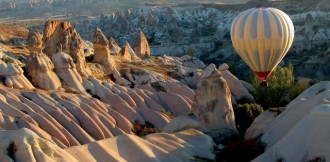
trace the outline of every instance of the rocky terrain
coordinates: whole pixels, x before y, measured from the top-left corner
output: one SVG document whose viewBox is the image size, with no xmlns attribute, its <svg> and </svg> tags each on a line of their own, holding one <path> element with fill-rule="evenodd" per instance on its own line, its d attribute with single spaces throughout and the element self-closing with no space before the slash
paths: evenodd
<svg viewBox="0 0 330 162">
<path fill-rule="evenodd" d="M 326 81 L 318 82 L 296 97 L 285 107 L 266 110 L 257 117 L 245 134 L 240 132 L 237 124 L 235 106 L 241 103 L 254 103 L 253 86 L 237 78 L 248 73 L 242 64 L 237 63 L 239 59 L 232 49 L 228 33 L 230 21 L 239 11 L 256 3 L 250 2 L 244 5 L 229 5 L 234 8 L 228 9 L 228 5 L 212 3 L 170 5 L 150 3 L 137 9 L 119 11 L 109 15 L 104 15 L 86 20 L 73 21 L 49 20 L 43 24 L 29 29 L 18 27 L 0 26 L 0 161 L 148 161 L 217 161 L 225 150 L 237 147 L 238 143 L 230 144 L 233 140 L 233 136 L 241 136 L 247 145 L 259 140 L 265 146 L 265 150 L 255 155 L 254 161 L 327 161 L 329 157 L 329 119 L 330 83 Z M 295 73 L 312 77 L 325 78 L 328 73 L 327 59 L 329 31 L 324 24 L 328 23 L 328 9 L 322 5 L 327 1 L 317 1 L 316 5 L 304 6 L 294 6 L 287 10 L 296 24 L 296 41 L 289 57 L 282 64 L 294 63 L 299 69 Z M 268 5 L 273 3 L 279 7 L 290 4 L 295 5 L 297 1 L 267 2 Z M 36 5 L 53 4 L 60 1 L 34 1 Z M 307 55 L 305 59 L 300 55 L 314 52 L 315 56 Z M 236 73 L 231 73 L 233 63 L 236 68 Z M 308 47 L 306 40 L 311 40 Z M 248 149 L 245 145 L 240 148 Z"/>
<path fill-rule="evenodd" d="M 0 80 L 0 134 L 2 147 L 0 153 L 0 161 L 102 161 L 111 159 L 115 161 L 190 161 L 201 159 L 216 161 L 216 150 L 221 151 L 224 141 L 234 134 L 238 134 L 233 107 L 240 101 L 253 102 L 254 98 L 251 94 L 251 85 L 239 79 L 230 72 L 227 63 L 217 67 L 213 64 L 207 66 L 197 58 L 188 55 L 178 56 L 155 56 L 144 33 L 140 30 L 132 47 L 128 41 L 121 47 L 115 38 L 107 38 L 100 28 L 94 29 L 92 42 L 85 41 L 70 22 L 57 20 L 45 22 L 43 33 L 33 30 L 20 33 L 16 44 L 11 41 L 16 33 L 7 35 L 1 44 Z M 265 152 L 253 161 L 265 161 L 265 159 L 282 160 L 302 159 L 307 160 L 320 159 L 328 159 L 328 145 L 322 145 L 328 135 L 328 131 L 320 131 L 327 122 L 329 97 L 329 82 L 320 82 L 311 87 L 290 103 L 280 115 L 268 110 L 259 116 L 245 134 L 246 139 L 259 138 L 268 145 Z M 319 139 L 309 134 L 295 138 L 301 131 L 308 132 L 317 132 Z M 298 144 L 291 144 L 286 152 L 281 148 L 294 138 Z M 304 143 L 314 141 L 311 146 Z M 272 156 L 275 151 L 277 156 Z"/>
<path fill-rule="evenodd" d="M 299 3 L 296 1 L 271 1 L 267 2 L 251 1 L 245 4 L 237 5 L 209 3 L 170 5 L 165 5 L 149 4 L 136 8 L 109 13 L 105 13 L 100 16 L 96 16 L 91 19 L 72 21 L 83 38 L 87 40 L 91 40 L 91 32 L 96 27 L 100 27 L 107 36 L 117 38 L 118 43 L 121 45 L 126 41 L 133 44 L 138 33 L 142 30 L 146 36 L 150 43 L 151 50 L 154 55 L 162 55 L 165 53 L 172 56 L 181 56 L 188 53 L 192 54 L 207 63 L 211 63 L 220 64 L 225 62 L 231 65 L 235 64 L 235 69 L 238 69 L 236 75 L 242 79 L 248 79 L 248 75 L 241 70 L 247 67 L 236 54 L 231 44 L 229 31 L 233 19 L 240 12 L 251 7 L 262 6 L 269 6 L 278 8 L 289 14 L 295 26 L 295 37 L 293 45 L 287 56 L 283 60 L 282 65 L 287 65 L 292 62 L 296 70 L 295 75 L 300 76 L 309 77 L 322 80 L 328 77 L 330 66 L 325 62 L 329 61 L 328 52 L 330 33 L 329 27 L 330 21 L 330 15 L 329 10 L 321 5 L 327 1 L 319 1 Z M 313 72 L 317 69 L 317 73 Z"/>
<path fill-rule="evenodd" d="M 215 145 L 211 137 L 216 137 L 213 132 L 232 132 L 236 132 L 234 115 L 231 101 L 243 97 L 252 97 L 242 84 L 232 95 L 230 89 L 220 71 L 213 64 L 206 68 L 205 64 L 196 58 L 189 56 L 177 57 L 161 56 L 155 57 L 150 55 L 149 44 L 142 31 L 138 36 L 132 48 L 128 42 L 122 48 L 117 45 L 115 39 L 108 40 L 100 29 L 96 27 L 93 38 L 92 49 L 85 50 L 86 46 L 74 27 L 69 22 L 55 21 L 49 21 L 45 23 L 43 33 L 34 30 L 21 34 L 22 50 L 18 53 L 13 53 L 13 48 L 10 40 L 4 40 L 1 47 L 0 75 L 2 79 L 0 86 L 1 99 L 0 114 L 0 136 L 6 141 L 2 141 L 1 161 L 9 161 L 13 160 L 24 161 L 49 161 L 53 160 L 78 161 L 89 159 L 89 161 L 100 161 L 111 158 L 115 161 L 170 161 L 185 161 L 200 158 L 215 160 L 213 149 Z M 177 120 L 183 128 L 170 122 L 178 115 L 195 122 L 193 123 Z M 235 81 L 240 82 L 237 78 L 226 77 Z M 144 136 L 151 133 L 157 133 L 140 138 L 136 135 Z M 227 70 L 224 64 L 223 72 Z"/>
<path fill-rule="evenodd" d="M 251 7 L 264 6 L 269 6 L 278 8 L 289 14 L 295 26 L 295 37 L 293 45 L 288 54 L 284 59 L 281 65 L 293 64 L 295 68 L 295 75 L 319 80 L 323 80 L 329 77 L 329 67 L 327 63 L 329 61 L 328 52 L 330 33 L 329 27 L 330 21 L 330 14 L 326 4 L 328 0 L 304 1 L 302 4 L 297 1 L 238 1 L 239 4 L 227 4 L 208 1 L 184 3 L 185 2 L 169 1 L 156 3 L 152 2 L 146 3 L 142 1 L 113 1 L 109 2 L 101 1 L 89 2 L 89 1 L 78 3 L 74 0 L 66 1 L 54 0 L 56 1 L 16 1 L 10 3 L 17 3 L 15 8 L 7 7 L 0 10 L 3 15 L 9 15 L 0 20 L 4 23 L 24 26 L 42 31 L 44 22 L 49 19 L 69 19 L 75 27 L 82 38 L 91 42 L 95 28 L 98 27 L 102 30 L 107 38 L 114 37 L 120 46 L 124 46 L 126 41 L 133 45 L 138 34 L 142 30 L 150 44 L 153 55 L 163 55 L 164 53 L 171 56 L 181 56 L 188 53 L 197 57 L 207 64 L 212 63 L 219 65 L 224 62 L 228 63 L 232 69 L 237 69 L 235 75 L 244 80 L 249 80 L 248 73 L 243 71 L 247 67 L 240 59 L 231 45 L 229 29 L 233 18 L 240 12 Z M 91 10 L 88 8 L 98 8 L 98 10 Z M 10 7 L 9 2 L 1 2 L 6 4 Z M 29 10 L 31 7 L 31 3 L 33 10 Z"/>
</svg>

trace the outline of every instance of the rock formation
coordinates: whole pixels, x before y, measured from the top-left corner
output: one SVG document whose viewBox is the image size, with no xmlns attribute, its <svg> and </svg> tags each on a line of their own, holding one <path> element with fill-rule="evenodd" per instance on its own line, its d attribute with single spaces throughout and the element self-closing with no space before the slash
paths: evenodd
<svg viewBox="0 0 330 162">
<path fill-rule="evenodd" d="M 7 162 L 12 161 L 19 161 L 23 162 L 38 161 L 48 162 L 57 161 L 67 162 L 90 161 L 133 161 L 137 162 L 154 161 L 193 161 L 198 159 L 195 157 L 211 160 L 215 160 L 215 154 L 211 152 L 214 146 L 211 138 L 201 132 L 192 129 L 172 134 L 163 133 L 148 135 L 145 139 L 132 135 L 125 134 L 116 137 L 89 143 L 85 145 L 73 147 L 62 148 L 54 144 L 50 138 L 44 134 L 38 134 L 27 128 L 23 128 L 18 130 L 5 131 L 1 131 L 0 134 L 1 141 L 0 156 L 1 161 Z"/>
<path fill-rule="evenodd" d="M 57 45 L 58 43 L 62 44 L 63 48 L 63 52 L 68 54 L 72 57 L 74 62 L 76 65 L 78 72 L 84 77 L 91 76 L 90 71 L 87 67 L 86 61 L 85 60 L 84 49 L 84 45 L 83 41 L 80 37 L 75 28 L 68 21 L 62 22 L 58 20 L 54 20 L 56 21 L 47 21 L 45 24 L 43 37 L 43 41 L 45 45 L 44 51 L 51 59 L 52 55 L 53 55 L 57 53 Z"/>
<path fill-rule="evenodd" d="M 271 146 L 281 139 L 287 133 L 298 123 L 306 116 L 317 106 L 323 104 L 329 104 L 329 99 L 328 101 L 330 90 L 329 92 L 330 86 L 330 82 L 321 82 L 314 85 L 308 89 L 298 96 L 286 106 L 285 110 L 269 124 L 263 132 L 263 136 L 262 138 L 267 144 L 267 146 Z"/>
<path fill-rule="evenodd" d="M 52 62 L 54 63 L 55 67 L 55 72 L 64 82 L 69 88 L 80 93 L 84 93 L 86 92 L 82 84 L 82 79 L 76 69 L 76 65 L 74 64 L 73 60 L 70 55 L 66 54 L 63 52 L 62 51 L 62 46 L 60 43 L 58 46 L 58 53 L 54 54 L 52 57 Z"/>
<path fill-rule="evenodd" d="M 8 64 L 1 60 L 0 61 L 0 77 L 3 78 L 4 82 L 4 84 L 8 87 L 10 87 L 20 89 L 30 90 L 34 89 L 34 87 L 26 77 L 24 76 L 22 68 L 16 64 L 12 63 L 8 63 Z"/>
<path fill-rule="evenodd" d="M 121 50 L 121 49 L 117 43 L 116 42 L 114 38 L 112 37 L 110 37 L 109 42 L 109 47 L 111 54 L 116 55 L 118 55 Z"/>
<path fill-rule="evenodd" d="M 29 48 L 30 52 L 37 53 L 43 53 L 44 45 L 42 39 L 43 38 L 41 34 L 36 30 L 30 30 L 28 34 L 28 50 Z"/>
<path fill-rule="evenodd" d="M 190 55 L 185 55 L 181 57 L 180 58 L 181 63 L 182 61 L 182 65 L 188 67 L 198 69 L 204 69 L 206 66 L 203 62 L 195 57 L 189 56 Z"/>
<path fill-rule="evenodd" d="M 30 56 L 27 57 L 26 66 L 28 73 L 31 78 L 32 83 L 42 89 L 49 90 L 57 90 L 62 87 L 59 79 L 55 73 L 53 72 L 54 66 L 50 59 L 43 52 L 42 54 L 43 44 L 41 38 L 41 34 L 37 31 L 30 31 L 29 34 L 28 41 L 30 53 Z"/>
<path fill-rule="evenodd" d="M 275 144 L 268 149 L 260 156 L 253 160 L 253 162 L 274 161 L 280 159 L 284 161 L 295 161 L 298 159 L 302 159 L 308 161 L 327 161 L 327 159 L 330 159 L 330 148 L 328 144 L 330 135 L 329 131 L 330 127 L 327 123 L 330 123 L 330 104 L 322 104 L 312 108 L 314 109 L 311 112 L 303 118 L 285 135 Z"/>
<path fill-rule="evenodd" d="M 284 111 L 280 114 L 266 126 L 261 126 L 257 121 L 252 124 L 253 127 L 247 132 L 250 134 L 245 137 L 250 137 L 262 135 L 261 140 L 265 142 L 267 146 L 265 153 L 258 157 L 253 161 L 264 161 L 265 159 L 273 161 L 280 159 L 284 161 L 294 161 L 297 159 L 302 159 L 306 161 L 310 161 L 314 159 L 320 158 L 325 161 L 330 158 L 328 141 L 329 131 L 328 125 L 329 119 L 329 110 L 330 82 L 323 81 L 315 84 L 306 90 L 287 105 Z"/>
<path fill-rule="evenodd" d="M 1 145 L 2 145 L 0 153 L 0 160 L 5 162 L 16 161 L 28 162 L 31 161 L 42 161 L 46 162 L 51 161 L 76 162 L 79 162 L 75 158 L 64 150 L 57 146 L 46 136 L 42 136 L 38 134 L 29 129 L 23 128 L 18 130 L 4 131 L 0 131 Z"/>
<path fill-rule="evenodd" d="M 124 46 L 126 47 L 122 48 L 120 52 L 119 51 L 119 55 L 117 55 L 117 59 L 118 58 L 125 61 L 131 61 L 132 59 L 131 55 L 129 51 L 129 47 L 128 46 Z"/>
<path fill-rule="evenodd" d="M 222 76 L 226 81 L 230 89 L 230 90 L 234 97 L 236 101 L 243 100 L 247 102 L 252 102 L 254 101 L 254 97 L 249 93 L 248 89 L 244 87 L 242 83 L 238 78 L 231 74 L 229 70 L 228 71 L 229 66 L 228 65 L 224 63 L 225 64 L 220 65 L 218 69 L 222 74 Z"/>
<path fill-rule="evenodd" d="M 236 131 L 235 119 L 231 101 L 231 95 L 230 90 L 227 84 L 222 75 L 216 68 L 214 64 L 212 64 L 205 68 L 198 84 L 193 106 L 192 111 L 196 116 L 199 121 L 201 121 L 204 128 L 206 132 L 210 132 L 216 130 L 228 129 Z"/>
<path fill-rule="evenodd" d="M 131 47 L 129 43 L 127 42 L 125 42 L 125 45 L 121 50 L 118 56 L 119 56 L 120 59 L 128 61 L 134 60 L 136 61 L 141 59 L 139 58 Z"/>
<path fill-rule="evenodd" d="M 106 38 L 105 36 L 99 28 L 96 28 L 94 35 L 93 41 L 94 49 L 94 58 L 93 62 L 98 63 L 104 68 L 104 72 L 108 75 L 110 75 L 112 76 L 114 80 L 113 81 L 121 85 L 129 86 L 131 83 L 122 77 L 118 70 L 117 70 L 115 61 L 113 57 L 113 56 L 110 55 L 109 46 L 109 42 Z"/>
<path fill-rule="evenodd" d="M 109 42 L 106 38 L 106 37 L 99 28 L 96 28 L 93 39 L 94 53 L 94 57 L 93 62 L 98 63 L 104 67 L 107 74 L 112 74 L 115 69 L 116 69 L 116 65 L 114 59 L 110 54 L 109 47 Z"/>
<path fill-rule="evenodd" d="M 136 53 L 132 48 L 128 42 L 126 40 L 125 45 L 124 47 L 128 49 L 128 51 L 131 56 L 132 60 L 140 60 L 140 59 L 137 55 Z"/>
<path fill-rule="evenodd" d="M 148 57 L 150 56 L 150 49 L 147 39 L 142 31 L 141 30 L 135 42 L 134 46 L 134 50 L 139 58 Z"/>
</svg>

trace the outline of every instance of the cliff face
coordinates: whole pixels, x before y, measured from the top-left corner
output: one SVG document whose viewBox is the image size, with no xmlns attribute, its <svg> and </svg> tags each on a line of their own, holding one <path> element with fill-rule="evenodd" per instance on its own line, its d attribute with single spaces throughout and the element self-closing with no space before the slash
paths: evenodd
<svg viewBox="0 0 330 162">
<path fill-rule="evenodd" d="M 43 41 L 45 45 L 44 50 L 43 50 L 48 57 L 51 57 L 58 52 L 57 49 L 58 44 L 62 45 L 63 52 L 64 52 L 70 55 L 73 59 L 73 60 L 77 67 L 79 73 L 83 75 L 84 77 L 88 77 L 90 74 L 90 72 L 87 66 L 85 59 L 84 50 L 84 46 L 83 41 L 80 37 L 76 30 L 71 24 L 70 22 L 62 22 L 58 20 L 54 20 L 56 21 L 50 21 L 46 22 L 45 26 L 44 26 Z"/>
</svg>

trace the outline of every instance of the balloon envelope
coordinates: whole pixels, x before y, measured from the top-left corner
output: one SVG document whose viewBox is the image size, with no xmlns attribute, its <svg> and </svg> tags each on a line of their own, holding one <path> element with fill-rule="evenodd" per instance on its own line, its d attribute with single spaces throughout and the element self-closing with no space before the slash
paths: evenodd
<svg viewBox="0 0 330 162">
<path fill-rule="evenodd" d="M 251 8 L 239 14 L 234 20 L 231 27 L 231 38 L 233 46 L 237 52 L 243 60 L 258 76 L 262 80 L 266 80 L 267 78 L 273 70 L 280 62 L 286 54 L 291 46 L 294 38 L 294 27 L 292 22 L 288 15 L 287 15 L 282 11 L 278 9 L 272 8 Z"/>
</svg>

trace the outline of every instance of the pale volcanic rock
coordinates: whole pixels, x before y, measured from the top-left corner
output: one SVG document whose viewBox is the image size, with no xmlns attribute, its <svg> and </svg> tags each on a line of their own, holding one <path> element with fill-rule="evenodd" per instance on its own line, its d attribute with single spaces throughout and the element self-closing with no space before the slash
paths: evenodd
<svg viewBox="0 0 330 162">
<path fill-rule="evenodd" d="M 278 112 L 272 112 L 268 110 L 262 113 L 256 118 L 254 120 L 250 127 L 246 130 L 246 132 L 244 136 L 245 139 L 255 139 L 261 136 L 266 127 L 273 121 L 278 114 Z"/>
<path fill-rule="evenodd" d="M 179 58 L 178 57 L 174 57 L 165 55 L 160 56 L 156 57 L 158 60 L 162 62 L 162 64 L 167 65 L 175 65 L 182 66 L 182 63 L 181 63 Z"/>
<path fill-rule="evenodd" d="M 71 24 L 70 22 L 65 21 L 63 22 L 59 20 L 55 20 L 51 21 L 48 21 L 45 23 L 43 36 L 43 40 L 45 47 L 43 51 L 45 52 L 47 56 L 51 57 L 58 52 L 57 50 L 57 46 L 59 43 L 62 44 L 63 48 L 63 52 L 67 53 L 68 54 L 72 57 L 78 71 L 83 77 L 87 77 L 91 75 L 91 71 L 88 68 L 86 63 L 84 51 L 84 42 L 79 35 L 76 30 Z"/>
<path fill-rule="evenodd" d="M 128 51 L 131 56 L 131 59 L 135 61 L 141 60 L 140 59 L 137 55 L 136 53 L 128 42 L 126 40 L 124 47 L 125 49 L 126 47 Z"/>
<path fill-rule="evenodd" d="M 1 104 L 0 109 L 5 118 L 4 122 L 0 119 L 0 127 L 7 129 L 17 129 L 25 127 L 34 131 L 42 137 L 46 137 L 53 141 L 61 147 L 72 146 L 88 143 L 93 141 L 108 138 L 126 133 L 132 133 L 131 130 L 133 128 L 128 120 L 117 112 L 113 110 L 108 106 L 98 100 L 79 94 L 72 94 L 61 92 L 54 93 L 50 96 L 41 92 L 22 92 L 23 97 L 19 94 L 6 92 L 5 90 L 0 89 L 0 94 L 0 100 Z"/>
<path fill-rule="evenodd" d="M 92 94 L 97 96 L 101 99 L 100 100 L 106 103 L 111 105 L 114 104 L 118 103 L 129 104 L 118 95 L 114 93 L 109 89 L 100 82 L 102 81 L 97 80 L 94 78 L 89 78 L 89 81 L 94 85 L 95 89 L 95 94 Z"/>
<path fill-rule="evenodd" d="M 234 114 L 231 101 L 231 95 L 230 90 L 225 80 L 220 73 L 212 63 L 204 70 L 201 78 L 197 88 L 196 94 L 194 100 L 194 104 L 192 108 L 192 112 L 196 115 L 197 119 L 202 122 L 202 124 L 204 127 L 204 131 L 208 132 L 214 130 L 228 129 L 236 131 L 235 120 Z"/>
<path fill-rule="evenodd" d="M 139 113 L 137 113 L 136 109 L 133 108 L 127 105 L 123 104 L 115 104 L 111 105 L 111 107 L 112 108 L 125 117 L 129 120 L 130 120 L 131 123 L 134 123 L 135 121 L 139 121 L 140 123 L 144 125 L 145 124 L 145 120 L 143 119 Z"/>
<path fill-rule="evenodd" d="M 117 69 L 114 69 L 112 75 L 114 78 L 116 83 L 120 85 L 129 87 L 131 84 L 131 82 L 121 76 L 121 75 Z"/>
<path fill-rule="evenodd" d="M 87 79 L 86 79 L 85 80 L 84 79 L 82 83 L 83 87 L 87 90 L 86 91 L 92 94 L 96 94 L 96 90 L 94 85 Z"/>
<path fill-rule="evenodd" d="M 134 101 L 138 107 L 147 107 L 146 102 L 145 104 L 144 98 L 140 96 L 140 95 L 133 90 L 129 90 L 127 93 Z"/>
<path fill-rule="evenodd" d="M 242 84 L 249 92 L 253 92 L 255 90 L 252 84 L 249 83 L 245 81 L 241 80 L 240 80 Z"/>
<path fill-rule="evenodd" d="M 80 93 L 86 93 L 86 92 L 82 84 L 82 79 L 76 69 L 76 65 L 74 64 L 73 60 L 70 55 L 63 53 L 65 52 L 60 51 L 59 52 L 53 55 L 52 57 L 52 61 L 54 64 L 55 68 L 55 72 L 65 83 L 68 87 Z"/>
<path fill-rule="evenodd" d="M 132 74 L 132 75 L 135 79 L 136 84 L 134 85 L 137 87 L 139 87 L 141 85 L 148 84 L 156 82 L 165 82 L 164 76 L 163 75 L 153 71 L 149 70 L 142 70 L 137 74 Z M 171 79 L 167 80 L 170 81 L 175 81 L 177 80 Z"/>
<path fill-rule="evenodd" d="M 260 156 L 253 160 L 255 162 L 272 161 L 276 161 L 280 159 L 284 161 L 297 161 L 298 159 L 302 159 L 306 161 L 327 161 L 327 159 L 330 159 L 330 154 L 329 139 L 330 133 L 329 131 L 330 127 L 328 123 L 330 122 L 330 106 L 329 102 L 326 104 L 320 104 L 316 106 L 309 105 L 307 106 L 311 106 L 312 110 L 290 129 L 290 131 L 286 134 L 273 145 L 269 148 Z M 295 109 L 299 109 L 301 107 L 295 107 Z"/>
<path fill-rule="evenodd" d="M 191 105 L 181 96 L 177 94 L 168 92 L 168 93 L 161 92 L 157 92 L 156 94 L 159 98 L 162 104 L 167 110 L 171 112 L 176 116 L 185 115 L 191 113 Z"/>
<path fill-rule="evenodd" d="M 211 151 L 213 146 L 212 139 L 204 134 L 195 130 L 192 129 L 172 134 L 159 133 L 146 136 L 146 140 L 133 135 L 122 135 L 117 137 L 99 141 L 80 146 L 67 148 L 65 150 L 79 161 L 100 161 L 134 161 L 138 162 L 151 161 L 194 161 L 196 156 L 198 156 L 207 159 L 214 160 L 215 156 Z"/>
<path fill-rule="evenodd" d="M 319 105 L 326 104 L 330 104 L 329 100 L 330 92 L 330 82 L 326 81 L 322 81 L 312 86 L 306 90 L 287 105 L 284 111 L 277 117 L 267 126 L 263 132 L 262 140 L 266 143 L 268 148 L 274 145 L 279 141 L 286 135 L 291 132 L 291 131 L 295 126 L 300 125 L 301 120 L 310 114 L 313 109 Z M 309 131 L 308 129 L 305 129 L 304 132 Z M 317 132 L 312 131 L 313 133 Z"/>
<path fill-rule="evenodd" d="M 197 118 L 192 115 L 181 115 L 183 116 L 179 116 L 170 121 L 171 122 L 167 124 L 164 129 L 163 132 L 168 133 L 172 133 L 181 131 L 185 130 L 189 128 L 197 129 L 201 129 L 202 124 L 201 123 L 201 122 L 196 119 Z"/>
<path fill-rule="evenodd" d="M 108 58 L 110 56 L 110 52 L 108 48 L 109 46 L 109 42 L 106 37 L 103 33 L 99 28 L 96 28 L 95 32 L 94 33 L 93 39 L 94 55 L 94 62 L 99 62 L 99 63 L 106 58 Z"/>
<path fill-rule="evenodd" d="M 179 58 L 179 59 L 182 63 L 182 65 L 188 67 L 198 69 L 204 69 L 206 66 L 203 62 L 198 59 L 198 58 L 187 55 L 185 55 Z"/>
<path fill-rule="evenodd" d="M 131 56 L 129 52 L 129 50 L 127 46 L 126 46 L 122 48 L 117 57 L 122 60 L 125 61 L 131 61 L 132 60 Z"/>
<path fill-rule="evenodd" d="M 20 161 L 24 162 L 33 161 L 53 161 L 74 162 L 78 162 L 75 158 L 64 150 L 57 146 L 53 143 L 40 137 L 35 133 L 29 129 L 23 128 L 23 129 L 8 131 L 0 131 L 1 145 L 0 157 L 1 161 Z"/>
<path fill-rule="evenodd" d="M 132 107 L 136 107 L 137 106 L 135 102 L 130 95 L 126 94 L 128 93 L 126 92 L 121 91 L 119 94 L 119 96 L 123 99 Z"/>
<path fill-rule="evenodd" d="M 35 51 L 41 53 L 42 53 L 42 51 L 44 47 L 44 45 L 42 41 L 42 35 L 36 30 L 30 30 L 28 34 L 28 49 L 31 51 Z"/>
<path fill-rule="evenodd" d="M 161 112 L 157 111 L 144 107 L 139 107 L 136 109 L 139 114 L 147 121 L 153 124 L 156 129 L 160 130 L 164 129 L 164 128 L 170 121 L 170 119 L 165 115 Z"/>
<path fill-rule="evenodd" d="M 134 91 L 138 93 L 137 94 L 143 98 L 146 104 L 149 108 L 159 112 L 165 112 L 165 108 L 159 103 L 153 99 L 149 97 L 153 94 L 150 95 L 143 92 L 145 91 L 138 89 L 140 90 L 136 90 Z"/>
<path fill-rule="evenodd" d="M 131 47 L 129 43 L 127 42 L 125 42 L 125 46 L 123 47 L 118 55 L 118 58 L 122 60 L 129 61 L 133 61 L 131 60 L 137 61 L 141 59 L 139 58 Z"/>
<path fill-rule="evenodd" d="M 134 46 L 134 50 L 135 52 L 139 58 L 148 57 L 150 56 L 150 49 L 147 39 L 142 31 L 141 30 L 137 38 L 136 39 Z"/>
<path fill-rule="evenodd" d="M 190 99 L 190 100 L 194 100 L 193 99 L 195 95 L 195 93 L 192 89 L 180 82 L 164 82 L 159 84 L 164 88 L 166 87 L 167 92 L 170 92 L 178 94 L 182 96 L 184 96 Z"/>
<path fill-rule="evenodd" d="M 114 38 L 112 37 L 110 37 L 109 42 L 109 47 L 111 54 L 118 55 L 121 50 L 121 48 L 119 46 L 116 42 Z"/>
<path fill-rule="evenodd" d="M 45 54 L 41 53 L 32 53 L 27 59 L 26 65 L 27 67 L 28 74 L 31 76 L 33 84 L 42 89 L 49 90 L 57 90 L 61 88 L 61 83 L 57 75 L 53 72 L 54 67 L 53 63 L 51 61 Z"/>
<path fill-rule="evenodd" d="M 54 65 L 48 57 L 43 53 L 42 52 L 43 44 L 42 46 L 41 36 L 39 32 L 35 31 L 30 31 L 28 41 L 29 47 L 31 54 L 27 57 L 26 64 L 26 68 L 28 72 L 32 79 L 32 83 L 42 89 L 49 90 L 57 90 L 61 88 L 61 84 L 59 79 L 52 69 L 54 69 Z"/>
<path fill-rule="evenodd" d="M 115 82 L 121 85 L 125 85 L 127 86 L 131 84 L 130 82 L 123 78 L 119 72 L 116 68 L 116 64 L 114 58 L 110 55 L 110 51 L 108 47 L 109 46 L 109 42 L 106 38 L 105 36 L 99 28 L 98 27 L 95 31 L 93 39 L 94 51 L 94 58 L 93 62 L 98 63 L 102 66 L 104 71 L 107 75 L 111 75 L 115 78 Z"/>
<path fill-rule="evenodd" d="M 223 78 L 225 79 L 228 86 L 229 86 L 230 90 L 234 97 L 235 97 L 236 101 L 238 101 L 241 99 L 247 100 L 251 102 L 255 101 L 254 100 L 254 97 L 249 93 L 248 89 L 244 87 L 241 81 L 228 70 L 229 66 L 228 65 L 224 63 L 225 64 L 219 65 L 221 66 L 217 69 L 221 72 Z"/>
<path fill-rule="evenodd" d="M 149 135 L 144 139 L 134 135 L 125 134 L 116 137 L 98 141 L 79 146 L 69 147 L 63 149 L 57 146 L 52 142 L 42 138 L 31 130 L 25 128 L 23 129 L 8 131 L 0 131 L 2 150 L 0 153 L 0 159 L 3 161 L 13 161 L 15 160 L 24 162 L 33 161 L 61 161 L 65 162 L 88 161 L 134 161 L 138 162 L 151 161 L 193 161 L 197 160 L 196 157 L 200 157 L 205 159 L 214 160 L 215 156 L 212 152 L 214 145 L 210 137 L 196 130 L 191 129 L 176 133 L 171 134 L 165 133 L 158 133 Z"/>
<path fill-rule="evenodd" d="M 175 133 L 170 134 L 166 133 L 157 133 L 146 136 L 146 140 L 162 148 L 167 151 L 172 153 L 173 152 L 171 151 L 184 149 L 186 153 L 187 153 L 194 156 L 195 157 L 201 157 L 206 159 L 213 160 L 215 159 L 215 154 L 209 151 L 214 149 L 213 148 L 214 144 L 210 137 L 197 130 L 193 129 L 188 129 L 186 130 Z M 172 154 L 178 156 L 179 153 L 181 155 L 178 157 L 185 155 L 182 153 L 177 152 Z M 194 159 L 184 159 L 186 158 L 180 160 L 185 161 L 189 161 Z M 173 146 L 176 148 L 170 147 L 167 145 Z"/>
<path fill-rule="evenodd" d="M 16 58 L 11 55 L 9 55 L 5 54 L 3 49 L 0 47 L 0 59 L 5 62 L 9 63 L 13 63 L 19 65 L 20 67 L 24 66 L 24 64 Z"/>
<path fill-rule="evenodd" d="M 24 75 L 23 72 L 24 72 L 22 68 L 16 64 L 11 63 L 7 64 L 1 60 L 0 61 L 0 76 L 5 77 L 4 82 L 7 87 L 10 87 L 20 89 L 30 90 L 34 89 L 34 87 L 30 82 Z"/>
<path fill-rule="evenodd" d="M 190 86 L 191 88 L 196 89 L 197 89 L 197 86 L 200 78 L 202 74 L 202 72 L 201 71 L 197 71 L 195 72 L 189 73 L 193 75 L 191 76 L 187 75 L 182 79 L 180 80 Z"/>
</svg>

